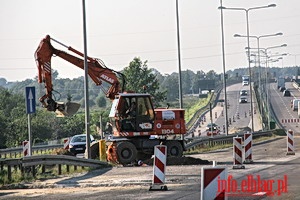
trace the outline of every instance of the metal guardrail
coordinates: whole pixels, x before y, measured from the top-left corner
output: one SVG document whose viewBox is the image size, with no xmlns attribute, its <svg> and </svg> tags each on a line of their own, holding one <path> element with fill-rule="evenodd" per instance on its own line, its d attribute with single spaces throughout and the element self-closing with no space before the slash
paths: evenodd
<svg viewBox="0 0 300 200">
<path fill-rule="evenodd" d="M 37 166 L 42 166 L 42 173 L 45 173 L 45 166 L 50 166 L 57 165 L 58 167 L 58 175 L 62 174 L 62 170 L 61 166 L 66 164 L 67 168 L 67 172 L 69 172 L 69 166 L 74 166 L 74 170 L 77 170 L 77 166 L 95 168 L 111 167 L 110 166 L 107 162 L 105 162 L 97 160 L 88 159 L 73 157 L 74 156 L 58 155 L 33 155 L 35 156 L 30 156 L 22 158 L 16 159 L 0 159 L 1 172 L 5 170 L 7 170 L 7 174 L 8 180 L 12 181 L 12 168 L 16 169 L 15 170 L 19 169 L 23 175 L 25 171 L 32 173 L 33 177 L 36 175 L 36 171 Z"/>
<path fill-rule="evenodd" d="M 23 167 L 33 166 L 38 165 L 54 165 L 58 164 L 69 165 L 73 165 L 87 167 L 95 168 L 102 167 L 106 167 L 110 165 L 106 162 L 104 162 L 97 160 L 88 159 L 73 157 L 75 156 L 57 155 L 33 155 L 35 156 L 30 156 L 20 159 L 20 161 Z"/>
<path fill-rule="evenodd" d="M 18 147 L 14 148 L 0 149 L 0 158 L 5 158 L 9 157 L 7 156 L 8 154 L 10 158 L 11 157 L 15 157 L 15 158 L 19 156 L 20 157 L 22 157 L 23 148 L 21 147 Z M 57 144 L 53 145 L 45 145 L 33 146 L 32 149 L 33 152 L 39 152 L 40 150 L 41 154 L 43 151 L 54 150 L 52 149 L 62 148 L 63 146 L 63 144 Z"/>
<path fill-rule="evenodd" d="M 232 143 L 233 141 L 232 137 L 236 137 L 238 136 L 243 138 L 244 137 L 244 133 L 235 133 L 237 134 L 232 134 L 225 136 L 219 135 L 212 137 L 201 137 L 193 139 L 187 142 L 185 145 L 186 150 L 194 149 L 195 148 L 201 146 L 214 146 L 217 144 L 225 144 Z M 254 139 L 260 137 L 267 136 L 271 136 L 273 132 L 274 131 L 267 131 L 263 132 L 255 132 L 252 134 L 252 138 Z"/>
</svg>

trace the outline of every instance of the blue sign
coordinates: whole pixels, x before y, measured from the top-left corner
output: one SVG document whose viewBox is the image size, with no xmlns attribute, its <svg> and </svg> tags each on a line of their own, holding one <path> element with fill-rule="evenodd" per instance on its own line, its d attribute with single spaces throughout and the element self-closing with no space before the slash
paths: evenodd
<svg viewBox="0 0 300 200">
<path fill-rule="evenodd" d="M 27 114 L 31 114 L 36 112 L 36 106 L 35 91 L 35 87 L 27 87 L 25 88 L 26 90 L 26 112 Z"/>
</svg>

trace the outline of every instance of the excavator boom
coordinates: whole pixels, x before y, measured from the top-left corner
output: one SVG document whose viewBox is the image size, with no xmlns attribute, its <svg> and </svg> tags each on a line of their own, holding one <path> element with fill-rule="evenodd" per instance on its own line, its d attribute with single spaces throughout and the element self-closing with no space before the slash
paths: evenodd
<svg viewBox="0 0 300 200">
<path fill-rule="evenodd" d="M 71 47 L 69 47 L 61 43 L 47 35 L 40 43 L 35 53 L 35 58 L 37 63 L 38 71 L 38 83 L 45 83 L 46 94 L 39 98 L 39 100 L 45 108 L 49 111 L 55 111 L 64 116 L 69 115 L 73 115 L 79 109 L 80 105 L 69 101 L 65 104 L 60 102 L 56 102 L 52 97 L 53 88 L 52 81 L 51 58 L 55 55 L 65 60 L 82 69 L 84 69 L 84 59 L 83 61 L 84 54 Z M 119 75 L 123 80 L 123 85 L 125 84 L 124 78 L 122 74 L 106 67 L 104 63 L 99 59 L 87 57 L 88 65 L 88 73 L 90 77 L 94 82 L 97 86 L 102 86 L 103 80 L 111 86 L 107 89 L 102 87 L 101 88 L 109 99 L 113 100 L 118 93 L 122 92 L 124 88 L 121 88 L 118 78 Z M 81 57 L 77 57 L 66 52 L 57 49 L 52 46 L 51 40 L 56 42 L 61 45 L 65 47 L 70 51 L 76 54 Z"/>
</svg>

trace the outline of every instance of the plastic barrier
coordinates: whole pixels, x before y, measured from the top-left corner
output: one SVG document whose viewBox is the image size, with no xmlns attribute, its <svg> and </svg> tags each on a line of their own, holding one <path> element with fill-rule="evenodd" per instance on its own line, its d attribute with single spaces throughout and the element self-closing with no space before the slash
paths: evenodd
<svg viewBox="0 0 300 200">
<path fill-rule="evenodd" d="M 244 163 L 248 164 L 253 163 L 252 156 L 252 133 L 248 132 L 244 134 L 244 142 L 245 158 Z"/>
<path fill-rule="evenodd" d="M 287 133 L 287 151 L 286 155 L 295 155 L 294 140 L 294 135 L 292 130 L 290 128 Z"/>
<path fill-rule="evenodd" d="M 233 169 L 245 169 L 245 167 L 242 163 L 243 159 L 242 150 L 242 138 L 240 137 L 233 137 Z"/>
<path fill-rule="evenodd" d="M 227 195 L 225 194 L 226 190 L 226 184 L 224 185 L 219 183 L 221 179 L 222 180 L 227 180 L 227 168 L 221 167 L 202 167 L 201 172 L 201 200 L 213 200 L 217 199 L 220 200 L 227 199 Z"/>
<path fill-rule="evenodd" d="M 149 190 L 168 190 L 167 186 L 165 184 L 164 186 L 165 180 L 166 161 L 167 155 L 167 146 L 163 145 L 156 145 L 154 150 L 154 154 L 153 171 L 153 176 L 152 185 L 151 185 Z"/>
</svg>

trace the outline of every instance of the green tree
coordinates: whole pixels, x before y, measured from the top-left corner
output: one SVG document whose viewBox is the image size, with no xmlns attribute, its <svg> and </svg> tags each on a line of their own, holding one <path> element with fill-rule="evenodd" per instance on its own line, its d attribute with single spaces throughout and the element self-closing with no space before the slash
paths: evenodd
<svg viewBox="0 0 300 200">
<path fill-rule="evenodd" d="M 107 98 L 102 95 L 99 95 L 96 99 L 96 105 L 99 107 L 106 107 L 106 102 Z"/>
<path fill-rule="evenodd" d="M 138 93 L 142 93 L 146 92 L 150 94 L 154 99 L 155 101 L 155 105 L 158 106 L 166 97 L 166 91 L 160 91 L 160 85 L 157 79 L 155 74 L 154 73 L 153 74 L 151 69 L 148 69 L 147 62 L 148 61 L 142 62 L 141 59 L 136 57 L 130 62 L 129 66 L 124 68 L 123 74 L 125 75 L 127 84 L 126 86 L 126 90 L 130 90 L 135 92 Z"/>
<path fill-rule="evenodd" d="M 171 101 L 177 101 L 179 97 L 179 94 L 178 73 L 173 72 L 175 73 L 170 74 L 172 75 L 167 75 L 162 83 L 162 87 L 166 89 L 167 91 L 166 99 L 168 102 Z M 176 105 L 177 106 L 180 104 Z"/>
</svg>

